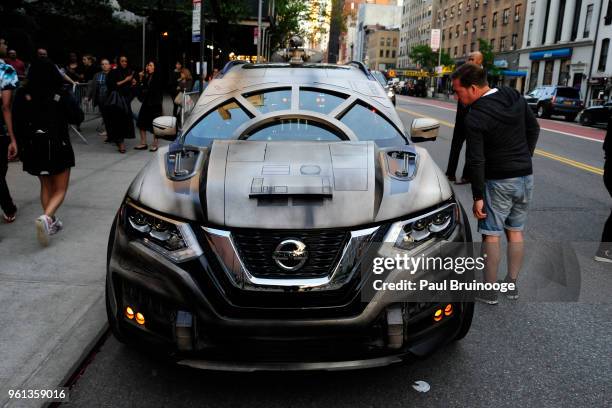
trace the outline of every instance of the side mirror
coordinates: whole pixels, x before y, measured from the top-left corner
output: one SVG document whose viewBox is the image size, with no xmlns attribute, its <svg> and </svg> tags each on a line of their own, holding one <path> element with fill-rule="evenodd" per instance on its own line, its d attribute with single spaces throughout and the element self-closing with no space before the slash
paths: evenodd
<svg viewBox="0 0 612 408">
<path fill-rule="evenodd" d="M 153 122 L 153 129 L 155 136 L 166 140 L 173 141 L 176 137 L 177 131 L 176 127 L 177 123 L 175 116 L 162 116 L 154 119 Z"/>
<path fill-rule="evenodd" d="M 412 142 L 416 143 L 428 141 L 435 141 L 438 135 L 440 125 L 438 121 L 434 119 L 428 118 L 418 118 L 413 120 L 411 125 L 410 134 Z"/>
</svg>

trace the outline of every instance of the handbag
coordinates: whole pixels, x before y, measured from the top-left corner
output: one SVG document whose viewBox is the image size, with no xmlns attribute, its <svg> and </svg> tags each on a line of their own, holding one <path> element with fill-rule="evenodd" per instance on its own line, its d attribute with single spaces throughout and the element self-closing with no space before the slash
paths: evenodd
<svg viewBox="0 0 612 408">
<path fill-rule="evenodd" d="M 174 99 L 174 104 L 177 105 L 181 106 L 183 105 L 183 101 L 184 95 L 183 91 L 180 91 Z"/>
</svg>

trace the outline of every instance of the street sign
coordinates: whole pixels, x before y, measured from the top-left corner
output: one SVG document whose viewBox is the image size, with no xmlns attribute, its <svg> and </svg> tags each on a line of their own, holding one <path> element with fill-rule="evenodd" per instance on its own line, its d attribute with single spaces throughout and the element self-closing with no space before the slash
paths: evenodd
<svg viewBox="0 0 612 408">
<path fill-rule="evenodd" d="M 192 28 L 192 42 L 200 42 L 201 36 L 200 30 L 201 8 L 201 0 L 193 0 Z"/>
<path fill-rule="evenodd" d="M 258 39 L 258 27 L 254 27 L 253 32 L 254 40 L 253 44 L 256 45 L 257 45 Z"/>
<path fill-rule="evenodd" d="M 440 39 L 441 33 L 440 29 L 432 29 L 431 32 L 431 37 L 430 46 L 433 51 L 438 51 L 440 48 Z"/>
</svg>

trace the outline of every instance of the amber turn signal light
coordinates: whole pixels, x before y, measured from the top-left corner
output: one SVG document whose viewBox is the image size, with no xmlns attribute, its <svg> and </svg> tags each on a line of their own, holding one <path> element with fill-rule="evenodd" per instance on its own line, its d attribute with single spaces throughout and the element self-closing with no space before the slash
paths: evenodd
<svg viewBox="0 0 612 408">
<path fill-rule="evenodd" d="M 443 313 L 442 309 L 437 309 L 434 314 L 434 321 L 438 322 L 439 321 L 443 318 Z"/>
<path fill-rule="evenodd" d="M 136 322 L 140 325 L 144 325 L 145 323 L 145 318 L 143 314 L 139 312 L 137 312 L 135 318 L 136 316 Z"/>
<path fill-rule="evenodd" d="M 445 316 L 449 316 L 452 315 L 453 311 L 453 306 L 451 304 L 447 304 L 444 310 L 444 314 Z"/>
<path fill-rule="evenodd" d="M 134 319 L 135 315 L 135 313 L 133 309 L 129 306 L 128 305 L 125 309 L 125 316 L 129 319 L 131 320 Z"/>
</svg>

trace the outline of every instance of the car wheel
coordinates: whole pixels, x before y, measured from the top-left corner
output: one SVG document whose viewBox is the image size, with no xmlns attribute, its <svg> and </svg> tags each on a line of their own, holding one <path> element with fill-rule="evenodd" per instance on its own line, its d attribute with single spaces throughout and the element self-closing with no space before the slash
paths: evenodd
<svg viewBox="0 0 612 408">
<path fill-rule="evenodd" d="M 592 124 L 592 118 L 590 114 L 585 112 L 582 115 L 581 113 L 580 122 L 581 124 L 585 126 L 591 126 Z"/>
<path fill-rule="evenodd" d="M 473 318 L 474 310 L 474 302 L 465 302 L 461 304 L 463 309 L 462 317 L 462 321 L 459 330 L 452 341 L 458 341 L 464 338 L 470 330 Z"/>
<path fill-rule="evenodd" d="M 544 105 L 539 105 L 537 109 L 537 116 L 540 118 L 546 118 L 549 116 L 547 111 Z"/>
</svg>

